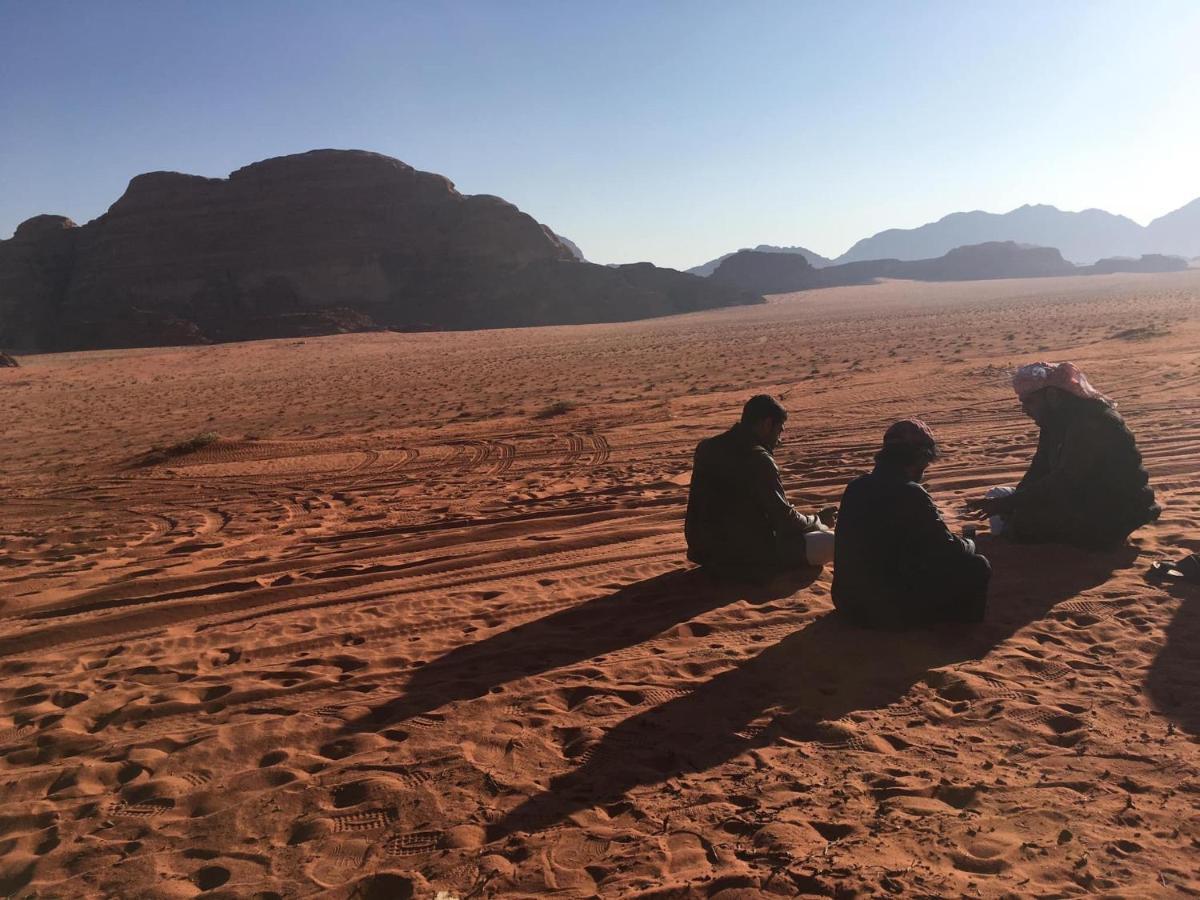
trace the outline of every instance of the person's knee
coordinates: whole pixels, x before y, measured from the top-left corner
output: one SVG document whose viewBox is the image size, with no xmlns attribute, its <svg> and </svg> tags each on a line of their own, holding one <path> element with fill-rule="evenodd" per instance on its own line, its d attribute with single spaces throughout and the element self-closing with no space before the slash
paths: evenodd
<svg viewBox="0 0 1200 900">
<path fill-rule="evenodd" d="M 835 537 L 833 533 L 819 531 L 806 533 L 804 550 L 806 561 L 813 566 L 823 566 L 832 562 L 834 558 L 834 551 Z"/>
</svg>

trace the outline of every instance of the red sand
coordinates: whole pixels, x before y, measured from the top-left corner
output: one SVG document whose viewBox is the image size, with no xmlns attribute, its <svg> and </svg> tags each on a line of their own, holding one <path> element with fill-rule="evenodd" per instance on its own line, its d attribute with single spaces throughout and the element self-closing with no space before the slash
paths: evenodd
<svg viewBox="0 0 1200 900">
<path fill-rule="evenodd" d="M 1 893 L 19 896 L 241 897 L 568 896 L 752 897 L 781 895 L 1164 896 L 1199 893 L 1200 588 L 1146 582 L 1150 562 L 1200 550 L 1200 272 L 938 285 L 895 283 L 776 297 L 770 305 L 631 324 L 458 334 L 376 334 L 223 346 L 35 356 L 0 374 L 0 466 L 6 489 L 0 503 Z M 1020 477 L 1036 435 L 1008 390 L 1005 368 L 1038 358 L 1074 360 L 1115 399 L 1138 437 L 1165 513 L 1118 554 L 982 544 L 996 571 L 987 623 L 897 636 L 857 632 L 830 617 L 828 570 L 754 589 L 711 586 L 684 563 L 681 521 L 693 444 L 730 423 L 750 393 L 781 392 L 793 414 L 779 458 L 794 501 L 805 509 L 836 500 L 893 418 L 922 415 L 950 452 L 930 474 L 930 488 L 956 528 L 963 498 Z M 221 437 L 194 453 L 138 467 L 142 453 L 208 431 Z M 545 419 L 537 414 L 559 400 L 574 407 Z"/>
</svg>

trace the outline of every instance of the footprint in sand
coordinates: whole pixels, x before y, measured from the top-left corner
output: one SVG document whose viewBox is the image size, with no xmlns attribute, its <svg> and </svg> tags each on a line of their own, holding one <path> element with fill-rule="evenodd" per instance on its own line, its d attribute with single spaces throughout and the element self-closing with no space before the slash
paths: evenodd
<svg viewBox="0 0 1200 900">
<path fill-rule="evenodd" d="M 220 865 L 209 865 L 201 868 L 195 873 L 194 880 L 201 891 L 210 891 L 222 886 L 228 882 L 231 876 L 230 870 Z"/>
<path fill-rule="evenodd" d="M 375 809 L 337 815 L 329 817 L 333 833 L 350 832 L 364 832 L 387 829 L 396 819 L 398 815 L 394 809 Z"/>
<path fill-rule="evenodd" d="M 387 855 L 403 857 L 414 856 L 432 852 L 443 847 L 446 841 L 446 833 L 439 831 L 420 831 L 390 836 L 382 844 L 382 849 Z"/>
<path fill-rule="evenodd" d="M 1039 708 L 1014 709 L 1007 714 L 1008 719 L 1031 726 L 1045 726 L 1057 735 L 1063 735 L 1080 730 L 1086 727 L 1086 723 L 1074 715 L 1060 708 Z"/>
<path fill-rule="evenodd" d="M 1010 858 L 1015 852 L 1020 842 L 1011 835 L 994 833 L 985 835 L 981 833 L 967 838 L 958 850 L 950 852 L 951 863 L 959 870 L 974 874 L 999 874 L 1010 868 L 1012 864 Z"/>
<path fill-rule="evenodd" d="M 113 817 L 124 818 L 152 818 L 166 813 L 174 808 L 176 802 L 168 797 L 140 802 L 131 802 L 124 800 L 113 801 L 106 809 L 106 814 Z"/>
<path fill-rule="evenodd" d="M 371 846 L 369 840 L 352 838 L 324 842 L 320 847 L 316 857 L 308 870 L 309 875 L 319 884 L 326 887 L 333 887 L 343 884 L 363 867 Z"/>
</svg>

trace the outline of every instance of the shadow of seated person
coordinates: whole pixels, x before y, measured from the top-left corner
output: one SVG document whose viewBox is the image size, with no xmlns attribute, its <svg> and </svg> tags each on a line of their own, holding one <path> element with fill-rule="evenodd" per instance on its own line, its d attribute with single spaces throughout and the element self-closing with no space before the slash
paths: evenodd
<svg viewBox="0 0 1200 900">
<path fill-rule="evenodd" d="M 885 708 L 901 699 L 933 670 L 968 660 L 981 659 L 1016 632 L 1046 615 L 1056 604 L 1108 579 L 1114 569 L 1131 564 L 1131 553 L 1094 554 L 1063 548 L 1024 550 L 1003 546 L 997 553 L 997 576 L 993 582 L 994 607 L 983 624 L 943 624 L 902 634 L 862 629 L 836 611 L 819 612 L 796 632 L 747 661 L 713 677 L 688 694 L 620 722 L 587 751 L 582 764 L 553 778 L 543 793 L 528 798 L 492 828 L 493 840 L 512 832 L 542 830 L 576 812 L 617 801 L 633 788 L 716 767 L 751 749 L 770 745 L 783 735 L 803 742 L 829 739 L 831 723 L 858 711 Z M 765 718 L 771 719 L 765 730 L 746 729 Z M 1005 571 L 1018 566 L 1012 578 Z"/>
<path fill-rule="evenodd" d="M 1170 596 L 1179 600 L 1180 604 L 1166 630 L 1165 642 L 1151 665 L 1146 684 L 1147 692 L 1161 713 L 1189 734 L 1200 737 L 1200 585 L 1182 580 L 1167 581 L 1162 587 Z"/>
<path fill-rule="evenodd" d="M 456 648 L 415 671 L 401 696 L 372 709 L 366 716 L 346 723 L 348 732 L 376 731 L 454 702 L 476 698 L 503 684 L 634 646 L 705 612 L 742 600 L 755 604 L 788 597 L 812 583 L 821 572 L 816 567 L 787 571 L 761 584 L 717 577 L 700 569 L 675 570 L 646 580 Z"/>
</svg>

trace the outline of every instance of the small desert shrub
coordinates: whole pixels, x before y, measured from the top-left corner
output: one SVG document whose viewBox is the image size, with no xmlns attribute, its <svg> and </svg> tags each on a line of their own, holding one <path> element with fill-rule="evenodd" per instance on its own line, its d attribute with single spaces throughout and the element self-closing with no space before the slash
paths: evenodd
<svg viewBox="0 0 1200 900">
<path fill-rule="evenodd" d="M 145 466 L 157 464 L 173 458 L 188 455 L 206 447 L 218 440 L 218 434 L 211 432 L 206 432 L 195 435 L 191 438 L 166 447 L 154 446 L 136 461 L 137 465 Z"/>
<path fill-rule="evenodd" d="M 575 409 L 577 404 L 571 401 L 561 400 L 553 403 L 543 408 L 533 415 L 535 419 L 542 420 L 551 418 L 563 415 Z"/>
<path fill-rule="evenodd" d="M 1161 326 L 1155 325 L 1149 325 L 1144 327 L 1132 328 L 1116 332 L 1112 334 L 1112 338 L 1121 340 L 1132 341 L 1136 341 L 1147 340 L 1159 337 L 1163 337 L 1170 334 L 1170 330 Z"/>
</svg>

